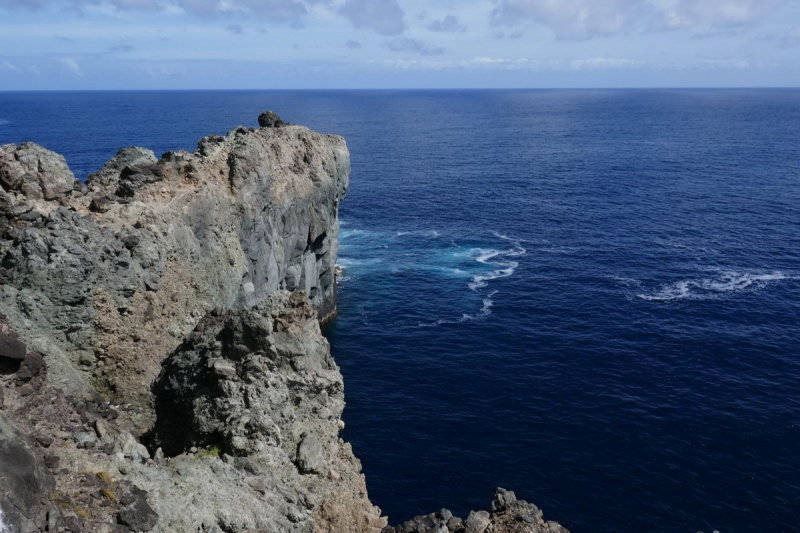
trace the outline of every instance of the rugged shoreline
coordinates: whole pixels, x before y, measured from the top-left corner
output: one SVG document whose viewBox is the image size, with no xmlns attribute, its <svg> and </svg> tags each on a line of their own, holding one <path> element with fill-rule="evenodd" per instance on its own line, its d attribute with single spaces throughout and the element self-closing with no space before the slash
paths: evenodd
<svg viewBox="0 0 800 533">
<path fill-rule="evenodd" d="M 259 117 L 260 129 L 238 127 L 224 136 L 204 137 L 195 152 L 169 152 L 160 158 L 144 148 L 125 148 L 84 184 L 74 179 L 63 157 L 32 143 L 0 146 L 0 459 L 0 519 L 9 531 L 192 531 L 403 532 L 566 531 L 555 523 L 542 521 L 540 510 L 499 489 L 490 508 L 460 520 L 445 510 L 391 528 L 368 498 L 365 479 L 349 444 L 339 438 L 344 397 L 342 378 L 319 326 L 336 315 L 335 263 L 338 245 L 338 207 L 347 192 L 350 156 L 343 139 L 286 123 L 267 111 Z"/>
</svg>

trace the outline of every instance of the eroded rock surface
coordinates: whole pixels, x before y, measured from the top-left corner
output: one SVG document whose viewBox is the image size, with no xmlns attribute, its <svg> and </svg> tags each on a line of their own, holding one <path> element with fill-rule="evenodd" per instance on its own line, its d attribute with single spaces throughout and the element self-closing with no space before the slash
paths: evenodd
<svg viewBox="0 0 800 533">
<path fill-rule="evenodd" d="M 210 308 L 253 306 L 278 289 L 305 290 L 322 320 L 335 314 L 334 271 L 338 230 L 338 206 L 347 191 L 350 157 L 343 138 L 321 134 L 271 118 L 267 128 L 256 129 L 240 127 L 223 136 L 213 135 L 201 140 L 195 153 L 169 152 L 159 160 L 147 149 L 133 147 L 122 150 L 85 184 L 76 181 L 62 157 L 32 143 L 0 146 L 0 308 L 23 342 L 44 356 L 50 365 L 51 378 L 65 391 L 79 391 L 91 386 L 124 402 L 144 405 L 149 401 L 148 390 L 164 357 L 173 350 Z"/>
<path fill-rule="evenodd" d="M 534 505 L 522 500 L 517 500 L 514 492 L 499 488 L 495 492 L 494 499 L 486 510 L 472 511 L 465 520 L 455 516 L 447 508 L 434 513 L 418 516 L 398 526 L 384 528 L 383 533 L 570 533 L 556 522 L 543 520 L 543 512 Z"/>
<path fill-rule="evenodd" d="M 260 130 L 239 127 L 224 136 L 212 135 L 201 140 L 195 153 L 169 152 L 159 159 L 149 150 L 132 146 L 122 150 L 84 184 L 75 180 L 62 156 L 31 143 L 0 146 L 0 532 L 234 532 L 379 533 L 388 522 L 370 502 L 360 464 L 349 444 L 338 438 L 344 401 L 342 377 L 318 324 L 335 313 L 334 267 L 337 253 L 338 207 L 348 185 L 349 155 L 343 140 L 284 122 L 271 111 L 259 116 Z M 386 532 L 436 531 L 566 533 L 558 524 L 543 521 L 539 509 L 499 489 L 491 507 L 460 520 L 445 510 L 413 520 Z"/>
</svg>

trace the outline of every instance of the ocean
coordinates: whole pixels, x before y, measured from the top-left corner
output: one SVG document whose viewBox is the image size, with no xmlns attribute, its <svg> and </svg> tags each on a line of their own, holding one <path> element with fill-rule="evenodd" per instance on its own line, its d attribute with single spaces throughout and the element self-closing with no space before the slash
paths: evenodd
<svg viewBox="0 0 800 533">
<path fill-rule="evenodd" d="M 126 145 L 192 150 L 202 136 L 256 123 L 259 112 L 270 108 L 289 121 L 346 137 L 352 156 L 351 186 L 341 210 L 339 317 L 324 329 L 345 378 L 347 439 L 362 462 L 371 498 L 395 523 L 446 507 L 461 515 L 487 505 L 496 486 L 511 489 L 574 532 L 800 531 L 800 90 L 499 90 L 495 91 L 321 91 L 0 93 L 0 143 L 34 141 L 63 154 L 81 179 Z"/>
</svg>

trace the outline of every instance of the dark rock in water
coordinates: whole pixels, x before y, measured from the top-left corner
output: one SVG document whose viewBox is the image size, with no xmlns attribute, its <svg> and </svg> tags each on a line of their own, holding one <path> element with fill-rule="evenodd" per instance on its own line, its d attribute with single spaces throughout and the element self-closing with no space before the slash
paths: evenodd
<svg viewBox="0 0 800 533">
<path fill-rule="evenodd" d="M 43 518 L 46 511 L 44 505 L 50 493 L 55 487 L 55 481 L 40 457 L 36 455 L 34 447 L 0 414 L 0 511 L 7 530 L 18 532 L 32 532 L 43 528 Z"/>
<path fill-rule="evenodd" d="M 118 521 L 127 526 L 133 531 L 138 532 L 147 532 L 153 529 L 158 522 L 159 516 L 147 502 L 143 495 L 138 495 L 130 505 L 118 512 Z"/>
<path fill-rule="evenodd" d="M 488 512 L 484 510 L 471 512 L 466 520 L 454 516 L 445 509 L 433 514 L 416 517 L 398 526 L 384 528 L 384 533 L 523 533 L 569 533 L 566 529 L 555 522 L 543 520 L 541 511 L 534 505 L 517 499 L 513 492 L 498 487 Z"/>
<path fill-rule="evenodd" d="M 267 110 L 261 114 L 258 118 L 258 122 L 261 128 L 270 128 L 281 127 L 287 125 L 277 114 L 271 111 Z"/>
<path fill-rule="evenodd" d="M 494 512 L 505 511 L 508 505 L 516 501 L 516 497 L 514 491 L 507 491 L 501 488 L 497 488 L 494 498 L 490 506 L 490 511 Z"/>
</svg>

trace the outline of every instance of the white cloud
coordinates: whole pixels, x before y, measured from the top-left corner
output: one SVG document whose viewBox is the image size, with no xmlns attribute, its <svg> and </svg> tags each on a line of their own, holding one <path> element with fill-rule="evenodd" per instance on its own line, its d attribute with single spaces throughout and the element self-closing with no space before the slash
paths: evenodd
<svg viewBox="0 0 800 533">
<path fill-rule="evenodd" d="M 779 38 L 778 42 L 778 46 L 782 48 L 790 48 L 800 46 L 800 27 L 791 30 L 787 32 Z"/>
<path fill-rule="evenodd" d="M 664 10 L 661 16 L 661 22 L 667 29 L 674 29 L 698 26 L 723 27 L 735 27 L 750 26 L 760 21 L 773 12 L 794 3 L 793 0 L 679 0 L 675 5 Z"/>
<path fill-rule="evenodd" d="M 456 16 L 448 14 L 441 20 L 433 20 L 425 26 L 431 31 L 438 32 L 456 33 L 457 32 L 466 32 L 466 27 L 462 24 L 461 24 Z"/>
<path fill-rule="evenodd" d="M 44 0 L 0 0 L 0 8 L 17 8 L 40 9 L 50 4 L 62 5 L 66 4 L 79 11 L 103 12 L 108 13 L 130 11 L 159 12 L 169 14 L 189 13 L 200 17 L 240 16 L 245 17 L 255 17 L 281 21 L 297 21 L 307 14 L 310 6 L 325 2 L 329 0 L 167 0 L 71 0 L 67 2 Z"/>
<path fill-rule="evenodd" d="M 594 57 L 592 58 L 571 60 L 569 64 L 573 70 L 590 70 L 609 69 L 632 68 L 642 67 L 648 65 L 647 61 L 633 59 L 617 58 Z"/>
<path fill-rule="evenodd" d="M 554 31 L 558 40 L 585 40 L 601 36 L 609 36 L 629 32 L 636 28 L 645 13 L 649 12 L 652 6 L 645 0 L 495 0 L 495 6 L 491 16 L 491 22 L 496 26 L 510 27 L 529 24 L 545 25 Z"/>
<path fill-rule="evenodd" d="M 497 27 L 510 27 L 532 25 L 542 25 L 550 28 L 559 40 L 586 40 L 598 37 L 608 37 L 622 34 L 694 28 L 743 28 L 757 25 L 770 15 L 784 8 L 798 4 L 798 0 L 495 0 L 490 22 Z"/>
<path fill-rule="evenodd" d="M 389 50 L 397 52 L 413 52 L 425 56 L 441 55 L 445 53 L 445 48 L 430 45 L 419 40 L 406 37 L 396 37 L 386 42 L 386 45 Z"/>
<path fill-rule="evenodd" d="M 75 59 L 71 58 L 56 58 L 55 61 L 65 67 L 69 72 L 78 76 L 83 76 L 82 70 L 80 66 Z"/>
<path fill-rule="evenodd" d="M 37 10 L 42 8 L 46 6 L 49 2 L 49 0 L 0 0 L 0 8 L 23 9 Z"/>
<path fill-rule="evenodd" d="M 346 0 L 343 6 L 339 9 L 339 13 L 350 21 L 356 29 L 367 29 L 383 35 L 400 35 L 405 29 L 405 13 L 396 0 Z"/>
</svg>

